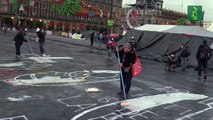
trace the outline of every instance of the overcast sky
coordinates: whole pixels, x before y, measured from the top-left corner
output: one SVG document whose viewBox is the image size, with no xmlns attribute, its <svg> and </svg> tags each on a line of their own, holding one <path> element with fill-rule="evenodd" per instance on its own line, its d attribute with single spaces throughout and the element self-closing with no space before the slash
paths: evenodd
<svg viewBox="0 0 213 120">
<path fill-rule="evenodd" d="M 167 0 L 163 0 L 164 2 L 163 7 L 169 9 L 171 9 L 179 11 L 184 11 L 182 12 L 187 13 L 187 6 L 190 5 L 202 5 L 203 7 L 203 9 L 205 12 L 204 20 L 207 21 L 212 21 L 213 23 L 213 0 Z M 136 0 L 123 0 L 123 5 L 130 3 L 135 3 Z M 182 5 L 182 1 L 183 1 L 183 8 Z"/>
</svg>

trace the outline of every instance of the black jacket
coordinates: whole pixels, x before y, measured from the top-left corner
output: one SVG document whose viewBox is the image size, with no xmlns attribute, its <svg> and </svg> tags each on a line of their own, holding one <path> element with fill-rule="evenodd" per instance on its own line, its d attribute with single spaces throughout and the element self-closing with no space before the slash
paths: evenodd
<svg viewBox="0 0 213 120">
<path fill-rule="evenodd" d="M 39 42 L 45 42 L 45 33 L 44 33 L 40 31 L 37 32 L 37 37 L 39 38 Z"/>
<path fill-rule="evenodd" d="M 24 43 L 22 42 L 27 42 L 26 38 L 25 40 L 26 33 L 22 30 L 20 31 L 16 34 L 16 35 L 13 40 L 15 41 L 15 44 L 21 45 Z"/>
<path fill-rule="evenodd" d="M 91 32 L 90 39 L 94 39 L 94 32 Z"/>
<path fill-rule="evenodd" d="M 136 59 L 136 55 L 134 51 L 130 51 L 132 52 L 125 53 L 123 49 L 119 51 L 120 63 L 122 63 L 123 64 L 122 71 L 124 71 L 124 68 L 130 67 L 132 67 L 130 66 L 134 64 Z M 131 72 L 131 69 L 128 71 Z M 117 54 L 116 52 L 116 55 L 118 58 Z"/>
<path fill-rule="evenodd" d="M 198 49 L 197 51 L 196 58 L 199 60 L 203 59 L 201 60 L 206 59 L 207 60 L 211 58 L 211 48 L 206 44 L 201 44 Z M 204 58 L 202 58 L 202 56 L 207 56 Z M 207 55 L 204 55 L 205 54 Z"/>
<path fill-rule="evenodd" d="M 182 57 L 187 57 L 191 55 L 189 54 L 191 54 L 188 46 L 187 46 L 184 48 L 183 49 L 180 55 Z"/>
</svg>

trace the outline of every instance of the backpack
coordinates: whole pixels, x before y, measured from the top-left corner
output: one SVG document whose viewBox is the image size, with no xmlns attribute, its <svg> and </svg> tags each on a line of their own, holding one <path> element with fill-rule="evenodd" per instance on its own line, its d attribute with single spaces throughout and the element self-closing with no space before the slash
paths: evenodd
<svg viewBox="0 0 213 120">
<path fill-rule="evenodd" d="M 203 46 L 202 48 L 201 46 L 200 54 L 200 58 L 204 60 L 209 59 L 210 55 L 210 48 L 207 46 Z"/>
<path fill-rule="evenodd" d="M 190 56 L 191 53 L 190 52 L 189 48 L 186 48 L 185 51 L 185 55 L 186 57 Z"/>
</svg>

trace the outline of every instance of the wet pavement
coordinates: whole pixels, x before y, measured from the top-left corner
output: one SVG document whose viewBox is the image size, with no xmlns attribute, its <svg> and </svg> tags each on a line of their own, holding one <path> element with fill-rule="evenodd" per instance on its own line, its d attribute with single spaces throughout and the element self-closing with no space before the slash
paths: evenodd
<svg viewBox="0 0 213 120">
<path fill-rule="evenodd" d="M 132 85 L 130 93 L 126 102 L 128 105 L 124 107 L 120 105 L 124 103 L 124 97 L 116 94 L 119 90 L 119 72 L 117 66 L 117 61 L 115 56 L 111 61 L 107 59 L 107 55 L 106 51 L 97 51 L 95 47 L 89 47 L 89 40 L 82 41 L 56 36 L 47 36 L 47 40 L 45 46 L 46 53 L 51 57 L 39 57 L 39 51 L 38 44 L 32 39 L 29 42 L 33 50 L 33 54 L 31 53 L 28 43 L 24 43 L 21 49 L 23 56 L 20 61 L 15 61 L 15 48 L 12 39 L 15 34 L 11 31 L 6 34 L 0 32 L 0 42 L 1 40 L 0 54 L 0 120 L 122 120 L 209 120 L 213 120 L 213 87 L 213 72 L 209 70 L 208 81 L 196 81 L 197 73 L 193 68 L 188 69 L 184 72 L 179 68 L 172 72 L 168 72 L 164 70 L 165 64 L 160 62 L 142 59 L 141 62 L 143 65 L 143 72 L 138 76 L 132 80 Z M 100 92 L 88 93 L 84 91 L 88 88 L 99 88 Z M 30 33 L 29 38 L 33 38 L 35 34 Z"/>
</svg>

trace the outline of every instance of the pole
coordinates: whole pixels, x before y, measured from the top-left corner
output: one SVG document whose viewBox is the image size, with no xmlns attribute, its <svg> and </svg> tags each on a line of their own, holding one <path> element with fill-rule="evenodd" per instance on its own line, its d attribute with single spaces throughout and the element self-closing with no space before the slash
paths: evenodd
<svg viewBox="0 0 213 120">
<path fill-rule="evenodd" d="M 30 50 L 32 55 L 34 54 L 32 48 L 31 44 L 30 43 L 29 38 L 26 34 L 26 38 L 28 42 Z"/>
<path fill-rule="evenodd" d="M 15 13 L 15 14 L 18 18 L 18 25 L 20 29 L 21 20 L 20 22 L 20 16 L 19 15 Z"/>
<path fill-rule="evenodd" d="M 123 76 L 121 67 L 119 67 L 120 74 L 121 76 L 122 89 L 124 96 L 125 101 L 126 99 L 125 86 L 124 85 Z M 120 64 L 120 57 L 118 47 L 117 45 L 116 47 L 118 59 L 118 63 Z"/>
</svg>

